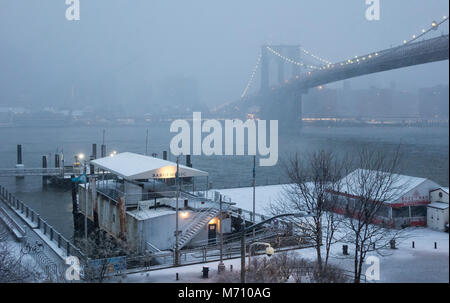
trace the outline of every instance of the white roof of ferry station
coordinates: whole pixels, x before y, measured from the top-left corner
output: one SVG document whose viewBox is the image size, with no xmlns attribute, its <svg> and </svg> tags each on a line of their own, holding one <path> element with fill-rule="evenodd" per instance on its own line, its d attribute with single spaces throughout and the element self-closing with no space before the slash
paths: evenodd
<svg viewBox="0 0 450 303">
<path fill-rule="evenodd" d="M 119 153 L 113 156 L 101 158 L 90 161 L 91 164 L 98 168 L 106 170 L 127 180 L 133 180 L 159 178 L 175 178 L 176 168 L 176 163 L 169 161 L 157 158 L 134 153 L 128 152 L 122 152 L 124 153 Z M 203 171 L 185 166 L 180 164 L 179 169 L 180 177 L 191 177 L 206 176 L 209 174 Z"/>
</svg>

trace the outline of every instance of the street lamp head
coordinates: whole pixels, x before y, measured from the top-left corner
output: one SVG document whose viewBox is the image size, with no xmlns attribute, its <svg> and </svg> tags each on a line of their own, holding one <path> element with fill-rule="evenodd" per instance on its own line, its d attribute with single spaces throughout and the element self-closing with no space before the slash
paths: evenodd
<svg viewBox="0 0 450 303">
<path fill-rule="evenodd" d="M 293 216 L 298 218 L 301 217 L 305 217 L 310 216 L 311 213 L 309 212 L 301 211 L 303 212 L 294 213 Z"/>
<path fill-rule="evenodd" d="M 80 153 L 77 155 L 78 159 L 83 160 L 85 156 L 83 153 Z"/>
<path fill-rule="evenodd" d="M 269 258 L 270 257 L 275 253 L 274 248 L 269 245 L 266 249 L 266 254 Z"/>
</svg>

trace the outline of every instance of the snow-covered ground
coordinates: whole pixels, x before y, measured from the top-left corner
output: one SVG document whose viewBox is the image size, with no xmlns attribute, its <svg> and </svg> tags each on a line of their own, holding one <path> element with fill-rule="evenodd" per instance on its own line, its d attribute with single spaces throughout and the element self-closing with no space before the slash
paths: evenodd
<svg viewBox="0 0 450 303">
<path fill-rule="evenodd" d="M 389 249 L 385 250 L 386 256 L 379 256 L 380 260 L 380 280 L 375 282 L 397 283 L 404 282 L 444 282 L 449 283 L 449 234 L 420 227 L 407 228 L 408 237 L 397 245 L 398 249 L 393 250 Z M 217 270 L 218 262 L 210 262 L 212 263 L 199 264 L 132 274 L 116 277 L 110 280 L 110 282 L 137 283 L 165 282 L 170 283 L 208 283 L 217 281 Z M 330 262 L 337 265 L 345 270 L 352 271 L 353 262 L 352 257 L 352 248 L 349 247 L 350 256 L 343 256 L 342 251 L 342 243 L 337 243 L 332 246 Z M 297 250 L 292 252 L 303 258 L 315 260 L 315 248 Z M 235 272 L 240 270 L 240 259 L 224 260 L 227 270 L 230 270 L 230 264 Z M 202 279 L 202 270 L 203 266 L 209 267 L 209 279 Z M 179 273 L 179 280 L 176 282 L 176 273 Z M 415 241 L 415 248 L 412 248 L 412 241 Z M 437 249 L 434 249 L 434 242 L 437 242 Z"/>
</svg>

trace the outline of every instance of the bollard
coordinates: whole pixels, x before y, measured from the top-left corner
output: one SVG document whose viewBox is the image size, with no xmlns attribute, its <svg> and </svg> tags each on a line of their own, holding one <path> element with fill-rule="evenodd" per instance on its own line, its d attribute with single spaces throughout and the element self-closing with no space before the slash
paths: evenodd
<svg viewBox="0 0 450 303">
<path fill-rule="evenodd" d="M 412 241 L 412 248 L 415 248 L 415 243 L 416 242 Z"/>
<path fill-rule="evenodd" d="M 343 255 L 348 255 L 348 245 L 344 245 L 342 246 L 343 250 Z"/>
<path fill-rule="evenodd" d="M 179 273 L 176 273 L 176 281 L 180 280 L 179 279 Z"/>
<path fill-rule="evenodd" d="M 50 240 L 53 241 L 53 228 L 50 228 Z"/>
<path fill-rule="evenodd" d="M 203 275 L 201 276 L 204 278 L 208 278 L 209 268 L 210 267 L 203 267 L 202 272 Z"/>
<path fill-rule="evenodd" d="M 62 235 L 58 234 L 58 248 L 62 247 L 61 246 L 61 236 Z"/>
<path fill-rule="evenodd" d="M 437 242 L 434 242 L 434 248 L 437 249 Z"/>
<path fill-rule="evenodd" d="M 391 239 L 393 240 L 390 240 L 390 248 L 392 249 L 396 249 L 395 243 L 395 239 Z"/>
<path fill-rule="evenodd" d="M 230 264 L 230 272 L 234 271 L 233 270 L 233 266 L 234 265 Z"/>
</svg>

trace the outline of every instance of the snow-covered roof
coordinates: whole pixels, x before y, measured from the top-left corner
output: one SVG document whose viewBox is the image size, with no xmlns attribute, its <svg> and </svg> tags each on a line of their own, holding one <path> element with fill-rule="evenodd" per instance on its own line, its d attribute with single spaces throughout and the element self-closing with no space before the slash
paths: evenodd
<svg viewBox="0 0 450 303">
<path fill-rule="evenodd" d="M 448 203 L 440 202 L 433 202 L 429 204 L 428 203 L 428 207 L 430 207 L 440 209 L 445 209 L 449 208 L 449 204 Z"/>
<path fill-rule="evenodd" d="M 256 186 L 255 189 L 255 213 L 263 215 L 268 216 L 272 215 L 270 208 L 271 204 L 276 204 L 278 201 L 286 199 L 283 194 L 287 189 L 289 191 L 295 185 L 291 184 L 280 184 L 278 185 Z M 234 206 L 249 211 L 253 211 L 253 187 L 242 187 L 244 188 L 239 188 L 221 189 L 217 191 L 231 199 L 231 202 L 236 203 Z M 308 182 L 306 186 L 312 186 L 312 183 Z"/>
<path fill-rule="evenodd" d="M 396 174 L 392 174 L 392 189 L 393 193 L 389 194 L 391 202 L 394 202 L 427 180 L 426 178 L 415 177 L 411 176 Z M 388 174 L 384 172 L 373 171 L 362 169 L 357 169 L 342 179 L 342 191 L 346 191 L 348 194 L 357 196 L 361 193 L 359 191 L 361 186 L 357 180 L 362 177 L 367 178 L 376 178 L 378 174 Z M 370 184 L 370 180 L 366 183 Z M 373 182 L 378 182 L 374 180 Z"/>
<path fill-rule="evenodd" d="M 175 178 L 177 167 L 176 163 L 161 159 L 129 152 L 124 152 L 111 157 L 106 157 L 90 161 L 95 167 L 106 170 L 127 180 L 133 180 L 158 178 L 162 179 L 169 178 Z M 179 177 L 188 177 L 207 176 L 208 173 L 200 170 L 188 167 L 183 165 L 179 165 Z"/>
<path fill-rule="evenodd" d="M 429 192 L 441 191 L 447 194 L 449 194 L 449 188 L 447 187 L 440 187 L 433 189 Z"/>
<path fill-rule="evenodd" d="M 128 211 L 127 213 L 138 220 L 146 220 L 152 218 L 174 214 L 177 212 L 169 208 L 164 207 L 160 207 L 155 209 L 137 210 Z"/>
</svg>

